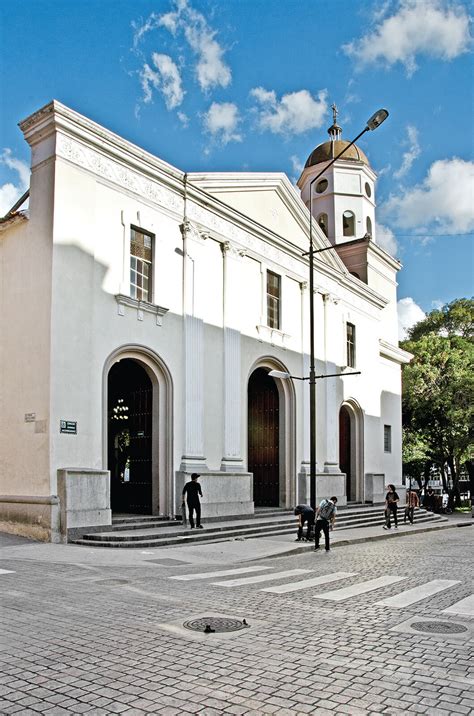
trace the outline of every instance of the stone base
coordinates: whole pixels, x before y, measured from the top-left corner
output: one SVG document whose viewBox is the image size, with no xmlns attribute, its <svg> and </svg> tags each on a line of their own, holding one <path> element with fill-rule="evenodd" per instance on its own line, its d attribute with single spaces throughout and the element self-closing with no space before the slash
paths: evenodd
<svg viewBox="0 0 474 716">
<path fill-rule="evenodd" d="M 318 505 L 322 499 L 334 496 L 338 498 L 338 506 L 343 506 L 347 504 L 347 498 L 345 492 L 345 484 L 346 476 L 342 473 L 335 473 L 317 472 L 316 477 L 316 501 Z M 298 475 L 298 504 L 310 504 L 310 475 L 305 472 Z"/>
<path fill-rule="evenodd" d="M 7 533 L 30 538 L 46 542 L 60 542 L 60 527 L 59 500 L 57 496 L 12 496 L 0 495 L 0 530 Z"/>
<path fill-rule="evenodd" d="M 112 525 L 112 513 L 110 507 L 110 472 L 83 468 L 64 468 L 58 470 L 58 491 L 60 502 L 61 534 L 64 542 L 74 533 L 74 530 L 91 527 Z"/>
<path fill-rule="evenodd" d="M 199 480 L 203 494 L 201 501 L 201 508 L 202 518 L 216 518 L 229 516 L 250 515 L 254 513 L 253 490 L 253 477 L 251 473 L 237 472 L 209 472 L 201 473 Z M 189 472 L 176 472 L 176 514 L 181 514 L 182 492 L 185 483 L 191 479 Z"/>
</svg>

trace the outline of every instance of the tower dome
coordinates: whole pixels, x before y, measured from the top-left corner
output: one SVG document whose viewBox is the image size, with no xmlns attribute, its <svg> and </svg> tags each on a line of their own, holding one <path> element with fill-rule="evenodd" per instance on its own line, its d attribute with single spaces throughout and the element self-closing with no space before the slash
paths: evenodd
<svg viewBox="0 0 474 716">
<path fill-rule="evenodd" d="M 342 152 L 351 142 L 341 139 L 342 129 L 337 123 L 337 117 L 338 111 L 334 103 L 332 106 L 333 114 L 333 124 L 328 128 L 329 140 L 317 146 L 306 160 L 305 169 L 331 160 Z M 341 160 L 350 161 L 357 161 L 369 166 L 369 162 L 364 152 L 354 144 L 342 155 Z"/>
</svg>

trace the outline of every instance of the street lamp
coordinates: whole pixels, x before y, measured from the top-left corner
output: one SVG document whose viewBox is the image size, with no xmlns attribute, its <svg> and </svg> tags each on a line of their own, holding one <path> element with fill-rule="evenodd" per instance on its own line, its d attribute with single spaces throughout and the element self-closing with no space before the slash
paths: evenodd
<svg viewBox="0 0 474 716">
<path fill-rule="evenodd" d="M 327 170 L 337 160 L 366 132 L 374 130 L 383 123 L 390 113 L 385 109 L 380 109 L 367 120 L 366 127 L 327 164 L 309 183 L 309 209 L 310 213 L 309 224 L 309 264 L 310 324 L 310 363 L 309 374 L 310 398 L 310 503 L 314 510 L 316 506 L 316 406 L 315 402 L 316 396 L 315 349 L 314 320 L 314 254 L 318 252 L 314 250 L 312 235 L 312 186 Z M 352 242 L 346 242 L 344 245 L 360 242 L 359 238 Z M 323 251 L 335 246 L 331 246 L 318 250 Z"/>
</svg>

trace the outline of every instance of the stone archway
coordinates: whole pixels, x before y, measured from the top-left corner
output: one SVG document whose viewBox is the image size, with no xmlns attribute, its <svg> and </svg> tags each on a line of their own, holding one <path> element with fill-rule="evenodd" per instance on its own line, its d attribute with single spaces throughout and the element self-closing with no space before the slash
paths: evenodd
<svg viewBox="0 0 474 716">
<path fill-rule="evenodd" d="M 144 347 L 133 345 L 117 349 L 105 362 L 103 374 L 103 468 L 111 470 L 111 490 L 116 510 L 167 516 L 174 515 L 175 491 L 173 472 L 173 393 L 171 376 L 166 366 L 154 352 Z M 131 411 L 135 412 L 135 418 L 127 420 L 113 418 Z M 130 472 L 134 462 L 135 476 Z M 121 379 L 122 383 L 117 383 L 117 378 Z M 130 428 L 125 428 L 127 422 Z"/>
<path fill-rule="evenodd" d="M 295 398 L 293 382 L 289 380 L 285 381 L 267 376 L 270 370 L 287 371 L 286 367 L 273 358 L 267 357 L 256 362 L 249 373 L 248 386 L 247 461 L 248 471 L 254 473 L 254 501 L 256 506 L 275 507 L 289 507 L 295 504 L 296 494 L 296 439 Z"/>
<path fill-rule="evenodd" d="M 354 400 L 344 402 L 341 406 L 339 414 L 339 461 L 341 472 L 346 473 L 346 492 L 347 502 L 364 502 L 363 457 L 363 420 L 361 408 Z"/>
</svg>

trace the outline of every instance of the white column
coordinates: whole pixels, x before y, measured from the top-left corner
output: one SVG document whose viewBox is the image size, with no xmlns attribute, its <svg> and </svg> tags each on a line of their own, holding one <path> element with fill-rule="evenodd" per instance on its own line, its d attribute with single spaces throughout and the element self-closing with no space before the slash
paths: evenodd
<svg viewBox="0 0 474 716">
<path fill-rule="evenodd" d="M 339 460 L 339 413 L 337 395 L 337 378 L 327 378 L 323 380 L 325 389 L 326 409 L 326 450 L 324 468 L 324 473 L 340 473 Z M 339 354 L 338 343 L 341 339 L 341 334 L 337 327 L 339 323 L 335 305 L 338 300 L 326 294 L 324 298 L 325 350 L 325 373 L 329 374 L 337 372 L 339 368 L 336 358 Z"/>
<path fill-rule="evenodd" d="M 244 471 L 244 465 L 242 455 L 241 424 L 242 426 L 241 385 L 241 334 L 239 328 L 239 314 L 238 297 L 240 289 L 239 282 L 238 262 L 243 254 L 228 242 L 221 245 L 223 257 L 223 325 L 224 381 L 224 452 L 221 463 L 221 470 L 231 472 Z"/>
<path fill-rule="evenodd" d="M 187 220 L 182 224 L 183 244 L 183 299 L 185 386 L 184 426 L 185 444 L 185 450 L 181 460 L 181 470 L 199 472 L 207 469 L 204 447 L 204 332 L 203 320 L 195 314 L 196 257 L 198 250 L 193 254 L 195 246 L 190 240 L 195 232 Z"/>
</svg>

